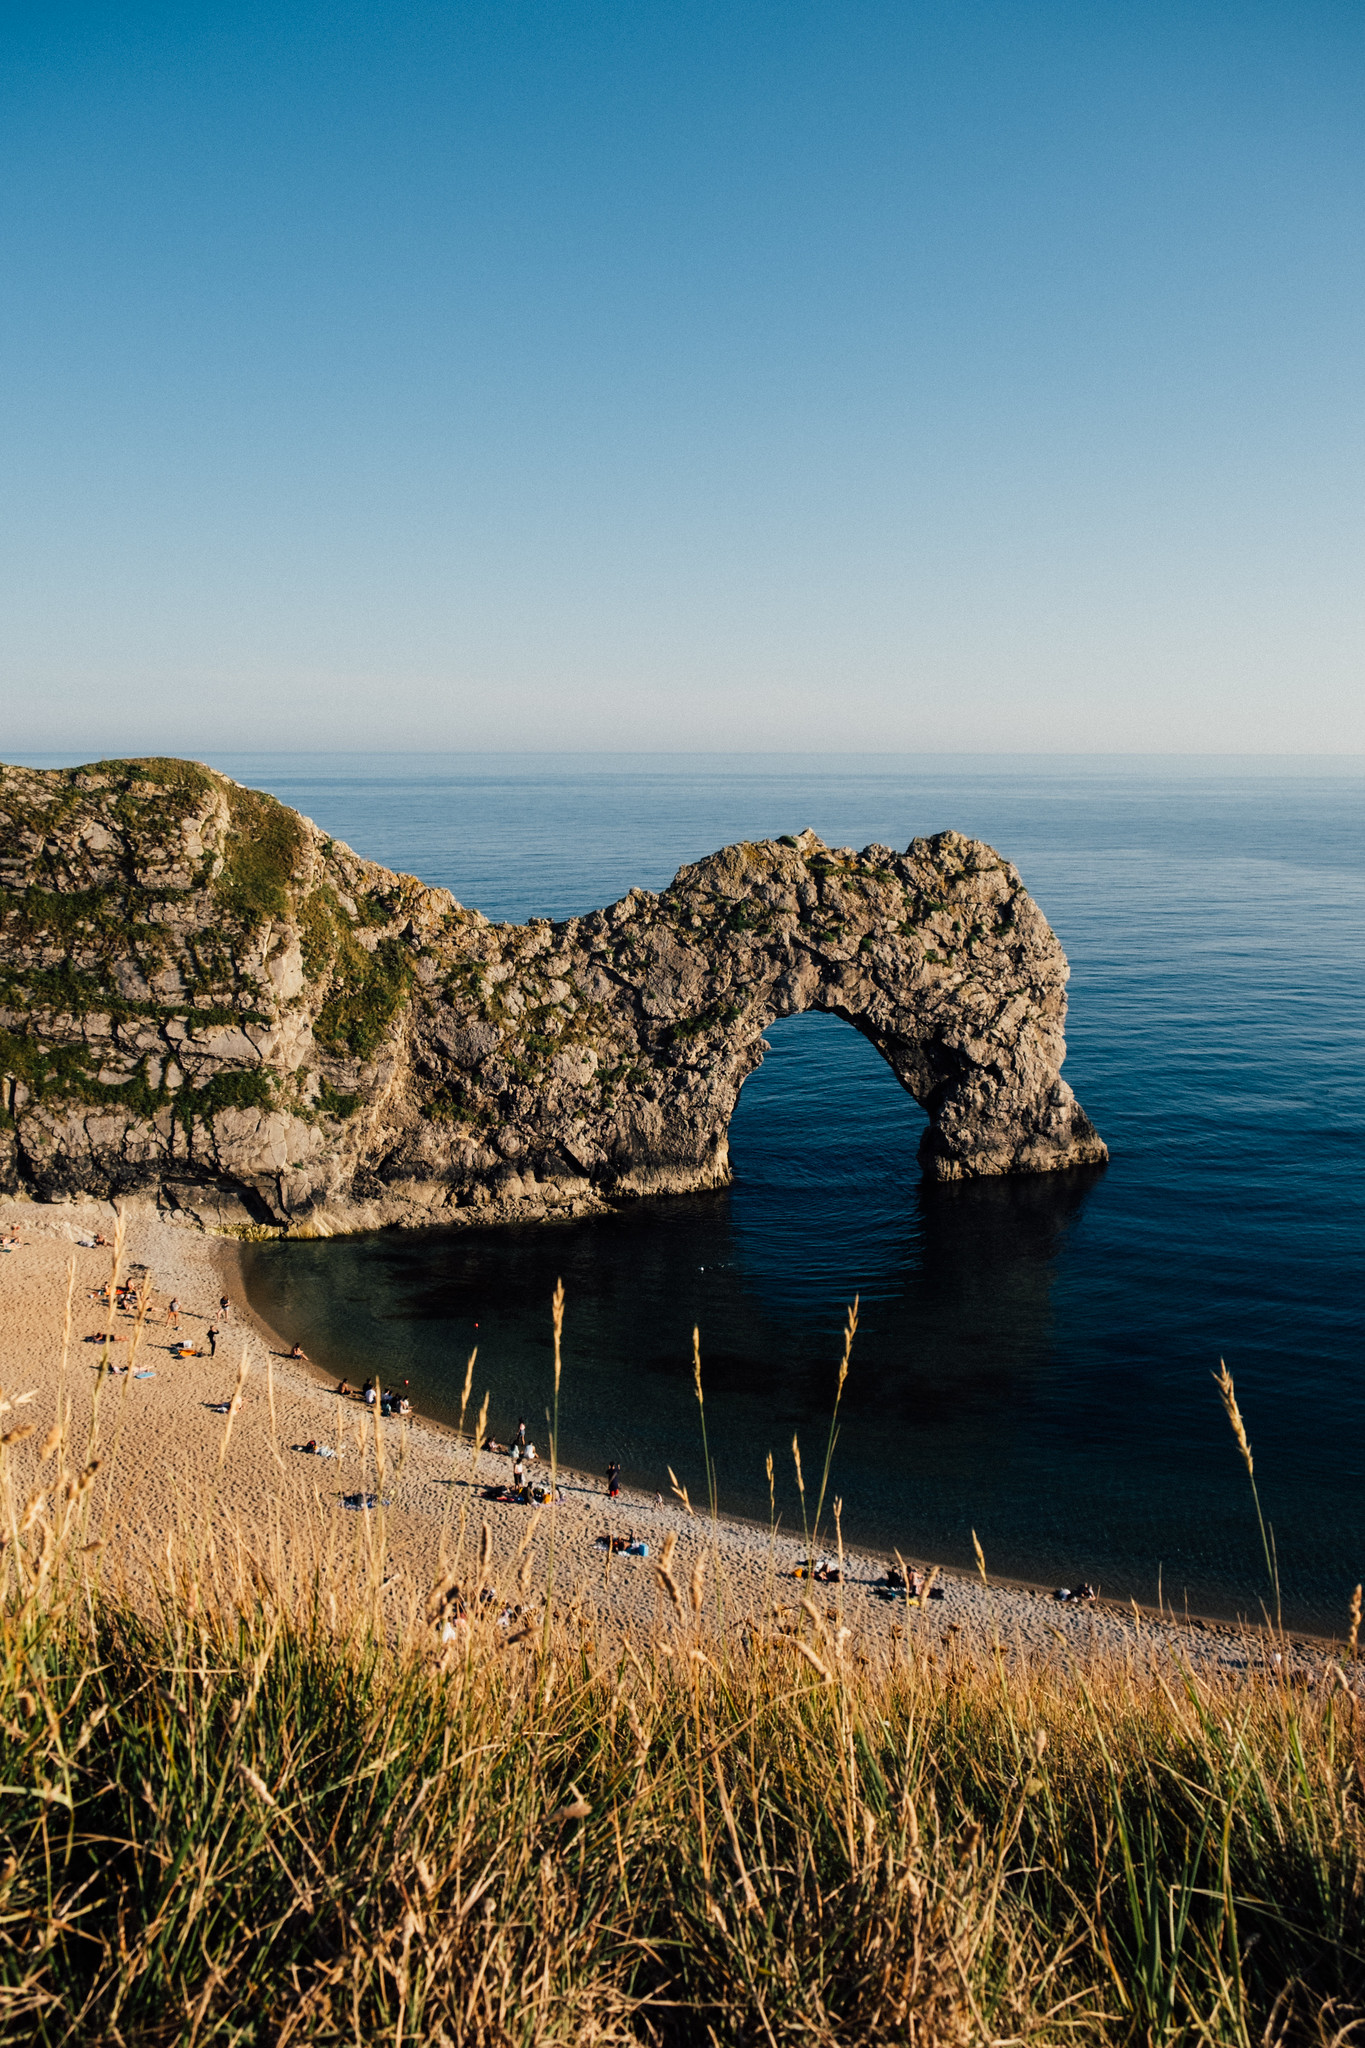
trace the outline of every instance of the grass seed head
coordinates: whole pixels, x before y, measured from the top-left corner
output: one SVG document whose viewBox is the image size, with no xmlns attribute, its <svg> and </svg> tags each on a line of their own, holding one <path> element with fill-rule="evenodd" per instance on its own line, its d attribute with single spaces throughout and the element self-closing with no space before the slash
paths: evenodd
<svg viewBox="0 0 1365 2048">
<path fill-rule="evenodd" d="M 661 1563 L 656 1570 L 656 1580 L 660 1587 L 668 1596 L 679 1616 L 683 1613 L 683 1601 L 676 1581 L 671 1571 Z"/>
<path fill-rule="evenodd" d="M 705 1553 L 698 1556 L 691 1575 L 690 1598 L 693 1612 L 699 1614 L 703 1605 L 706 1564 Z"/>
<path fill-rule="evenodd" d="M 833 1673 L 823 1660 L 809 1644 L 798 1638 L 793 1639 L 795 1651 L 812 1667 L 824 1684 L 833 1684 Z"/>
<path fill-rule="evenodd" d="M 1236 1399 L 1234 1382 L 1224 1360 L 1220 1359 L 1219 1372 L 1214 1375 L 1228 1419 L 1249 1475 L 1254 1476 L 1253 1459 L 1242 1416 Z"/>
</svg>

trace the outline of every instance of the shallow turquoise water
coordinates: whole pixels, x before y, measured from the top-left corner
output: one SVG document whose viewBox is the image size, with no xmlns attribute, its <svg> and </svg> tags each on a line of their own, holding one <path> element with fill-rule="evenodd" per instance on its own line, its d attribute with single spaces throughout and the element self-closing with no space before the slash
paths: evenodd
<svg viewBox="0 0 1365 2048">
<path fill-rule="evenodd" d="M 925 1189 L 913 1161 L 922 1116 L 864 1040 L 837 1020 L 811 1016 L 778 1025 L 732 1125 L 733 1189 L 554 1229 L 408 1235 L 259 1247 L 249 1286 L 270 1319 L 339 1371 L 410 1379 L 417 1407 L 449 1415 L 475 1334 L 498 1425 L 543 1416 L 549 1372 L 548 1294 L 561 1271 L 570 1294 L 563 1455 L 597 1470 L 617 1456 L 631 1481 L 665 1487 L 670 1463 L 696 1494 L 703 1479 L 690 1383 L 690 1328 L 701 1325 L 710 1429 L 725 1504 L 767 1516 L 766 1453 L 775 1452 L 782 1513 L 796 1515 L 790 1440 L 799 1431 L 807 1471 L 822 1454 L 845 1302 L 859 1292 L 863 1311 L 833 1472 L 849 1531 L 862 1540 L 968 1563 L 974 1526 L 991 1564 L 1046 1581 L 1087 1576 L 1114 1593 L 1172 1597 L 1205 1611 L 1254 1610 L 1266 1591 L 1254 1514 L 1210 1377 L 1222 1354 L 1234 1370 L 1281 1563 L 1287 1613 L 1302 1625 L 1335 1623 L 1365 1565 L 1365 943 L 1365 784 L 1358 778 L 997 764 L 572 761 L 224 756 L 216 765 L 275 792 L 369 855 L 443 885 L 494 917 L 562 916 L 668 880 L 679 865 L 730 840 L 813 827 L 832 844 L 893 843 L 948 825 L 986 838 L 1015 860 L 1065 943 L 1073 968 L 1067 1075 L 1112 1148 L 1105 1172 L 954 1190 Z"/>
</svg>

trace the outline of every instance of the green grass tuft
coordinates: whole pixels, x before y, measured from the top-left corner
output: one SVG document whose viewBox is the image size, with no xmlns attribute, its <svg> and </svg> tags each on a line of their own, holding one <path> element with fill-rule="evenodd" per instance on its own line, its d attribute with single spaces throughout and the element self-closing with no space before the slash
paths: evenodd
<svg viewBox="0 0 1365 2048">
<path fill-rule="evenodd" d="M 407 952 L 396 938 L 382 939 L 372 954 L 348 933 L 339 941 L 333 963 L 333 982 L 314 1020 L 313 1033 L 318 1043 L 334 1053 L 365 1060 L 377 1050 L 407 998 L 412 981 L 412 968 Z"/>
<path fill-rule="evenodd" d="M 213 886 L 226 912 L 245 927 L 252 930 L 268 919 L 288 917 L 292 906 L 292 889 L 307 845 L 306 828 L 297 814 L 267 794 L 232 786 L 228 792 L 231 826 L 222 870 Z"/>
</svg>

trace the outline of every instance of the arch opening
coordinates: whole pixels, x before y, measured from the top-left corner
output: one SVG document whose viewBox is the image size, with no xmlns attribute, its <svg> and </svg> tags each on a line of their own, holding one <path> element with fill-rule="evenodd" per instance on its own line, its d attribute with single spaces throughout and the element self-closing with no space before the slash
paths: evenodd
<svg viewBox="0 0 1365 2048">
<path fill-rule="evenodd" d="M 813 1009 L 770 1023 L 763 1037 L 768 1049 L 741 1088 L 728 1131 L 731 1170 L 735 1176 L 769 1181 L 780 1177 L 790 1187 L 837 1189 L 918 1179 L 918 1149 L 929 1119 L 875 1044 L 850 1021 L 829 1010 Z"/>
<path fill-rule="evenodd" d="M 770 1049 L 743 1085 L 730 1126 L 731 1214 L 737 1250 L 747 1268 L 785 1303 L 838 1314 L 856 1292 L 867 1301 L 899 1291 L 919 1233 L 920 1144 L 928 1118 L 871 1041 L 834 1011 L 814 1009 L 775 1022 L 764 1035 Z"/>
</svg>

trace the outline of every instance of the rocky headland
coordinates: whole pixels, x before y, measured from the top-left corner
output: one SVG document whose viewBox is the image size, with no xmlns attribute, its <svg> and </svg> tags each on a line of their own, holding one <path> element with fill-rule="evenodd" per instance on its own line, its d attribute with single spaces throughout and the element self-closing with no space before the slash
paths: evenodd
<svg viewBox="0 0 1365 2048">
<path fill-rule="evenodd" d="M 743 1081 L 761 1061 L 769 1023 L 812 1008 L 838 1013 L 872 1042 L 928 1114 L 921 1164 L 936 1179 L 1054 1171 L 1103 1161 L 1106 1147 L 1061 1077 L 1068 968 L 1061 946 L 1008 860 L 951 830 L 892 849 L 827 849 L 813 833 L 729 847 L 679 872 L 671 885 L 573 920 L 500 926 L 413 878 L 368 862 L 274 799 L 191 762 L 150 759 L 55 771 L 0 768 L 0 1189 L 39 1199 L 142 1197 L 215 1228 L 256 1224 L 305 1232 L 578 1215 L 628 1197 L 715 1187 L 729 1180 L 727 1130 Z"/>
</svg>

